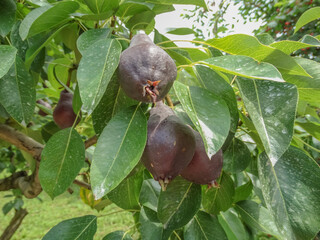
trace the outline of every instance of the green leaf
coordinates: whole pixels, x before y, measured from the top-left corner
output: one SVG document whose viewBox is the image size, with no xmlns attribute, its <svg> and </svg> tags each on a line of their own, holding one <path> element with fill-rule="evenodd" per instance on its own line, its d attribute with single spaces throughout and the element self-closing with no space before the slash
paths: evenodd
<svg viewBox="0 0 320 240">
<path fill-rule="evenodd" d="M 158 201 L 159 196 L 160 194 L 161 188 L 158 182 L 153 179 L 147 179 L 143 181 L 140 193 L 139 201 L 141 205 L 149 208 L 154 211 L 157 211 Z"/>
<path fill-rule="evenodd" d="M 91 169 L 91 174 L 92 188 L 96 199 L 99 199 L 108 193 L 121 183 L 122 180 L 126 177 L 139 161 L 145 147 L 147 135 L 147 121 L 145 116 L 139 106 L 135 106 L 124 109 L 120 112 L 110 121 L 101 134 L 98 140 L 94 154 Z"/>
<path fill-rule="evenodd" d="M 154 4 L 142 1 L 136 0 L 132 0 L 124 2 L 119 6 L 118 12 L 117 10 L 116 15 L 120 17 L 118 18 L 122 18 L 135 15 L 136 14 L 146 11 L 152 10 L 152 9 L 154 6 Z"/>
<path fill-rule="evenodd" d="M 152 11 L 146 11 L 137 14 L 130 18 L 126 23 L 126 27 L 132 31 L 135 30 L 142 30 L 147 28 L 150 22 L 154 19 L 155 15 L 156 14 Z"/>
<path fill-rule="evenodd" d="M 274 42 L 274 38 L 269 34 L 265 33 L 261 34 L 260 34 L 255 37 L 261 42 L 261 43 L 265 45 L 269 45 L 273 43 Z"/>
<path fill-rule="evenodd" d="M 110 29 L 106 28 L 101 28 L 103 29 L 91 29 L 87 31 L 80 35 L 77 41 L 77 47 L 80 52 L 82 55 L 86 53 L 84 52 L 87 50 L 98 41 L 102 39 L 106 39 L 110 38 L 111 34 L 111 33 Z"/>
<path fill-rule="evenodd" d="M 204 0 L 148 0 L 147 2 L 166 4 L 170 4 L 168 5 L 175 4 L 192 5 L 193 5 L 197 6 L 202 7 L 206 10 L 208 10 L 207 6 Z"/>
<path fill-rule="evenodd" d="M 284 81 L 280 73 L 277 68 L 275 68 L 272 64 L 264 62 L 259 62 L 250 57 L 245 56 L 233 55 L 226 55 L 224 56 L 211 58 L 204 61 L 203 64 L 205 64 L 216 70 L 217 70 L 231 74 L 248 78 L 259 79 L 263 79 L 275 81 L 282 82 Z"/>
<path fill-rule="evenodd" d="M 15 61 L 16 56 L 17 52 L 17 49 L 11 46 L 7 45 L 0 45 L 0 63 L 1 61 L 0 70 L 0 79 L 7 73 Z"/>
<path fill-rule="evenodd" d="M 176 81 L 174 84 L 174 90 L 184 109 L 196 127 L 202 137 L 204 141 L 205 148 L 209 156 L 211 156 L 217 152 L 221 147 L 225 141 L 229 131 L 230 127 L 230 116 L 228 107 L 226 103 L 208 90 L 196 87 L 190 86 L 190 87 Z"/>
<path fill-rule="evenodd" d="M 18 50 L 17 53 L 18 56 L 21 57 L 22 60 L 25 60 L 25 56 L 29 45 L 27 41 L 28 40 L 22 41 L 22 40 L 19 34 L 19 29 L 21 22 L 20 20 L 16 22 L 16 23 L 13 27 L 10 34 L 10 38 L 12 46 L 13 46 Z M 0 47 L 1 49 L 1 45 Z M 1 57 L 1 53 L 0 55 Z"/>
<path fill-rule="evenodd" d="M 114 74 L 111 79 L 104 94 L 99 103 L 92 113 L 92 117 L 93 125 L 94 129 L 97 134 L 101 134 L 101 133 L 107 124 L 115 115 L 118 112 L 122 109 L 137 104 L 138 102 L 130 98 L 125 94 L 120 86 L 119 81 L 116 74 Z"/>
<path fill-rule="evenodd" d="M 295 27 L 294 33 L 295 33 L 303 26 L 319 18 L 320 18 L 320 7 L 315 7 L 310 9 L 309 9 L 302 14 L 298 20 Z"/>
<path fill-rule="evenodd" d="M 53 121 L 49 122 L 42 127 L 41 132 L 42 137 L 45 142 L 49 142 L 47 141 L 57 132 L 61 130 L 55 123 L 56 122 Z"/>
<path fill-rule="evenodd" d="M 300 118 L 296 119 L 296 124 L 303 128 L 305 130 L 311 135 L 316 138 L 316 139 L 320 141 L 320 121 L 315 118 L 309 115 L 306 115 L 305 118 Z"/>
<path fill-rule="evenodd" d="M 293 135 L 293 128 L 298 98 L 297 88 L 293 85 L 288 83 L 282 83 L 271 81 L 261 81 L 246 79 L 237 79 L 237 83 L 239 87 L 244 103 L 246 107 L 265 148 L 266 152 L 272 161 L 273 166 L 289 146 Z"/>
<path fill-rule="evenodd" d="M 137 173 L 124 179 L 117 187 L 110 192 L 108 193 L 107 197 L 114 203 L 121 208 L 131 210 L 135 209 L 139 210 L 140 208 L 139 201 L 139 195 L 143 179 L 143 172 L 141 171 Z"/>
<path fill-rule="evenodd" d="M 232 141 L 227 149 L 223 154 L 223 169 L 226 171 L 233 173 L 237 173 L 242 171 L 246 169 L 246 168 L 250 163 L 251 159 L 251 155 L 250 151 L 246 145 L 245 143 L 244 143 L 240 140 L 236 138 L 233 138 Z"/>
<path fill-rule="evenodd" d="M 76 2 L 68 1 L 66 2 L 61 2 L 57 3 L 53 6 L 48 5 L 43 7 L 37 8 L 32 11 L 25 17 L 20 26 L 19 33 L 23 41 L 27 38 L 35 35 L 39 33 L 47 31 L 71 20 L 70 14 L 75 12 L 79 8 L 79 4 Z"/>
<path fill-rule="evenodd" d="M 5 37 L 11 30 L 15 22 L 16 6 L 15 1 L 11 0 L 2 0 L 0 4 L 0 35 L 3 37 Z M 0 55 L 1 57 L 1 53 Z"/>
<path fill-rule="evenodd" d="M 271 44 L 270 45 L 270 46 L 278 49 L 289 55 L 290 54 L 297 50 L 304 48 L 313 47 L 319 47 L 320 45 L 320 41 L 315 38 L 311 36 L 309 36 L 304 38 L 300 41 L 282 40 L 284 41 L 275 42 Z"/>
<path fill-rule="evenodd" d="M 31 119 L 36 103 L 36 94 L 35 85 L 34 81 L 29 73 L 26 69 L 23 62 L 20 57 L 16 57 L 14 65 L 10 69 L 8 73 L 0 80 L 0 102 L 4 107 L 9 114 L 18 122 L 25 126 L 28 124 Z"/>
<path fill-rule="evenodd" d="M 272 47 L 261 44 L 256 37 L 251 36 L 243 34 L 235 34 L 219 39 L 212 39 L 207 41 L 206 43 L 213 47 L 230 54 L 238 55 L 242 55 L 250 57 L 260 62 L 266 62 L 271 64 L 278 68 L 281 73 L 285 73 L 298 75 L 305 76 L 309 76 L 305 70 L 294 61 L 291 57 L 279 50 Z"/>
<path fill-rule="evenodd" d="M 29 48 L 27 50 L 25 58 L 26 58 L 25 63 L 27 68 L 30 68 L 31 65 L 41 51 L 43 51 L 43 48 L 48 45 L 51 41 L 60 31 L 64 29 L 67 25 L 64 25 L 58 29 L 52 31 L 48 33 L 41 33 L 28 39 Z"/>
<path fill-rule="evenodd" d="M 251 195 L 253 188 L 253 186 L 252 181 L 250 181 L 245 184 L 240 186 L 235 189 L 235 193 L 233 202 L 235 203 L 240 201 L 245 200 Z"/>
<path fill-rule="evenodd" d="M 284 74 L 283 76 L 286 81 L 286 82 L 291 83 L 296 85 L 299 93 L 299 100 L 308 101 L 306 102 L 313 103 L 319 103 L 320 101 L 320 65 L 318 62 L 303 58 L 294 58 L 295 61 L 299 64 L 309 73 L 312 78 L 294 75 L 290 75 Z"/>
<path fill-rule="evenodd" d="M 84 1 L 88 7 L 89 7 L 92 12 L 98 14 L 106 12 L 111 11 L 119 6 L 119 0 L 107 0 L 109 1 L 101 0 L 84 0 Z"/>
<path fill-rule="evenodd" d="M 220 223 L 224 230 L 228 238 L 228 240 L 248 240 L 249 238 L 248 233 L 247 233 L 243 224 L 240 219 L 232 209 L 227 210 L 229 211 L 221 212 L 218 216 L 219 223 Z"/>
<path fill-rule="evenodd" d="M 163 226 L 160 222 L 157 216 L 157 212 L 154 211 L 146 207 L 142 207 L 140 213 L 139 220 L 141 225 L 140 228 L 141 235 L 141 239 L 162 239 L 163 231 Z M 168 234 L 163 234 L 166 235 Z"/>
<path fill-rule="evenodd" d="M 123 231 L 114 231 L 116 232 L 112 232 L 106 235 L 102 240 L 132 240 L 132 239 L 128 233 Z"/>
<path fill-rule="evenodd" d="M 229 110 L 231 119 L 230 126 L 230 131 L 235 133 L 238 123 L 239 119 L 239 115 L 237 106 L 237 102 L 235 94 L 232 88 L 225 78 L 227 77 L 222 74 L 217 72 L 210 68 L 201 65 L 197 65 L 192 68 L 196 74 L 198 80 L 201 87 L 207 89 L 223 99 L 227 103 Z"/>
<path fill-rule="evenodd" d="M 182 35 L 195 34 L 195 31 L 193 29 L 189 28 L 172 28 L 174 29 L 169 29 L 169 31 L 167 31 L 167 34 Z"/>
<path fill-rule="evenodd" d="M 204 209 L 209 213 L 212 214 L 217 214 L 221 211 L 225 211 L 229 209 L 231 206 L 233 202 L 233 198 L 235 191 L 235 189 L 233 181 L 231 177 L 227 174 L 223 172 L 223 173 L 217 182 L 218 186 L 216 188 L 215 186 L 208 189 L 203 190 L 202 204 Z"/>
<path fill-rule="evenodd" d="M 158 208 L 158 217 L 160 221 L 164 224 L 164 229 L 169 229 L 173 230 L 182 227 L 190 221 L 200 208 L 201 200 L 201 189 L 200 185 L 195 184 L 185 180 L 181 177 L 177 177 L 169 184 L 166 190 L 161 192 L 159 197 Z"/>
<path fill-rule="evenodd" d="M 85 158 L 85 151 L 84 144 L 82 140 L 80 135 L 72 128 L 66 128 L 54 134 L 49 140 L 45 146 L 42 152 L 41 156 L 41 160 L 39 172 L 39 177 L 42 188 L 53 198 L 59 195 L 65 191 L 71 184 L 77 175 L 84 164 Z"/>
<path fill-rule="evenodd" d="M 320 188 L 319 184 L 320 178 L 320 169 L 318 165 L 314 160 L 310 158 L 302 151 L 291 146 L 283 155 L 273 167 L 270 160 L 266 154 L 262 153 L 259 157 L 258 166 L 263 195 L 268 209 L 273 217 L 280 233 L 287 239 L 313 239 L 319 230 L 320 224 L 320 207 L 319 203 L 320 195 Z"/>
<path fill-rule="evenodd" d="M 58 239 L 63 240 L 93 240 L 94 234 L 96 233 L 97 227 L 97 217 L 92 215 L 84 215 L 86 216 L 74 218 L 62 221 L 51 229 L 50 230 L 42 239 L 43 240 L 54 240 Z"/>
<path fill-rule="evenodd" d="M 216 216 L 208 214 L 208 213 L 201 211 L 199 211 L 189 223 L 185 226 L 184 231 L 184 239 L 187 240 L 226 240 L 228 239 Z"/>
<path fill-rule="evenodd" d="M 111 39 L 101 39 L 88 48 L 84 53 L 80 62 L 79 67 L 77 73 L 77 77 L 80 91 L 80 95 L 82 100 L 84 109 L 91 113 L 98 104 L 102 97 L 106 89 L 108 84 L 118 65 L 120 57 L 121 49 L 122 49 L 120 44 L 117 40 Z"/>
<path fill-rule="evenodd" d="M 273 218 L 267 209 L 257 203 L 252 201 L 246 200 L 247 201 L 242 201 L 237 203 L 235 207 L 235 208 L 240 215 L 243 221 L 249 226 L 259 232 L 262 232 L 273 235 L 279 238 L 279 239 L 283 239 L 282 238 L 278 231 Z"/>
</svg>

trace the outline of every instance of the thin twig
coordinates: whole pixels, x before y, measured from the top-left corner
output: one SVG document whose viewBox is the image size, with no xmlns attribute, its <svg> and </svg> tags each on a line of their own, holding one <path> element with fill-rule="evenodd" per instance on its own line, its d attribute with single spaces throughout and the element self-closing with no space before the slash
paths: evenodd
<svg viewBox="0 0 320 240">
<path fill-rule="evenodd" d="M 94 135 L 94 136 L 86 140 L 84 144 L 85 144 L 85 149 L 86 149 L 97 143 L 97 141 L 98 139 L 96 135 Z"/>
<path fill-rule="evenodd" d="M 173 103 L 169 95 L 167 94 L 165 97 L 165 99 L 167 103 L 170 107 L 171 108 L 173 109 L 174 107 Z"/>
<path fill-rule="evenodd" d="M 85 188 L 89 190 L 91 190 L 91 185 L 87 183 L 80 181 L 76 179 L 72 182 L 75 184 L 81 187 Z"/>
</svg>

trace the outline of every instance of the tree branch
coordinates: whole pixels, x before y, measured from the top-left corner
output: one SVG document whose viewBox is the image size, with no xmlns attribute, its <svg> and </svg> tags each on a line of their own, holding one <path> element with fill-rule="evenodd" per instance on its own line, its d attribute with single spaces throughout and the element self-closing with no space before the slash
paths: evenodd
<svg viewBox="0 0 320 240">
<path fill-rule="evenodd" d="M 11 238 L 16 231 L 17 230 L 28 213 L 26 209 L 21 209 L 17 211 L 16 211 L 14 216 L 11 220 L 9 225 L 8 226 L 4 231 L 0 237 L 0 240 L 7 240 L 11 239 Z"/>
<path fill-rule="evenodd" d="M 22 150 L 29 153 L 38 161 L 40 161 L 41 153 L 42 150 L 44 146 L 33 139 L 18 131 L 7 125 L 3 124 L 0 123 L 0 138 L 8 142 Z"/>
<path fill-rule="evenodd" d="M 26 172 L 23 171 L 12 174 L 10 177 L 0 180 L 0 191 L 6 191 L 10 189 L 20 189 L 26 198 L 34 198 L 40 194 L 42 190 L 38 176 L 41 156 L 41 152 L 44 146 L 33 139 L 22 133 L 16 130 L 11 127 L 4 124 L 0 124 L 0 138 L 14 145 L 20 149 L 32 155 L 36 162 L 36 166 L 35 170 L 32 175 L 28 176 Z"/>
</svg>

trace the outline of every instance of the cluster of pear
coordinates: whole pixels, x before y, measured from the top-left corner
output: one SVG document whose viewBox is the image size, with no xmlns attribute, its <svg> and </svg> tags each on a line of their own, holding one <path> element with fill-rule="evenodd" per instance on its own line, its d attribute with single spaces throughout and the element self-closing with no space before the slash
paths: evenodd
<svg viewBox="0 0 320 240">
<path fill-rule="evenodd" d="M 171 180 L 180 175 L 184 178 L 195 183 L 212 185 L 215 179 L 219 178 L 223 163 L 223 158 L 221 149 L 214 155 L 210 159 L 206 152 L 203 141 L 199 133 L 181 121 L 175 114 L 173 110 L 161 101 L 167 94 L 172 86 L 177 74 L 176 65 L 170 56 L 163 50 L 154 44 L 146 34 L 139 34 L 134 36 L 129 47 L 121 54 L 119 66 L 119 82 L 125 93 L 130 97 L 136 100 L 144 102 L 153 102 L 155 106 L 150 111 L 150 115 L 147 128 L 147 142 L 141 160 L 144 165 L 158 182 L 164 190 Z"/>
</svg>

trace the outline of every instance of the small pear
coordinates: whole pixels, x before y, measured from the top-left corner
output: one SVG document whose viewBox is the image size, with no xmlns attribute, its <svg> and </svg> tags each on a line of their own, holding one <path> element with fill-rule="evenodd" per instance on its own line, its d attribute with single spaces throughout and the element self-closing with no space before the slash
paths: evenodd
<svg viewBox="0 0 320 240">
<path fill-rule="evenodd" d="M 62 129 L 66 128 L 71 127 L 76 119 L 76 114 L 75 114 L 72 106 L 73 94 L 65 90 L 62 90 L 60 94 L 60 98 L 53 112 L 53 118 L 55 123 Z"/>
<path fill-rule="evenodd" d="M 137 34 L 132 39 L 129 48 L 123 51 L 120 57 L 118 72 L 119 81 L 122 88 L 129 97 L 142 102 L 157 102 L 164 98 L 172 86 L 177 74 L 177 69 L 174 61 L 164 50 L 154 44 L 146 34 Z"/>
<path fill-rule="evenodd" d="M 148 126 L 147 141 L 145 149 L 141 159 L 142 162 L 151 173 L 156 181 L 158 180 L 164 191 L 167 184 L 173 179 L 180 174 L 180 172 L 191 162 L 195 149 L 195 138 L 190 127 L 184 124 L 174 113 L 170 108 L 161 102 L 157 102 L 155 107 L 151 110 L 148 122 Z"/>
<path fill-rule="evenodd" d="M 43 101 L 45 100 L 40 99 L 36 101 L 38 102 L 36 103 L 40 104 L 49 109 L 52 109 L 51 105 L 47 102 Z M 41 109 L 38 111 L 38 114 L 41 116 L 47 116 L 48 114 Z"/>
<path fill-rule="evenodd" d="M 210 159 L 206 153 L 204 144 L 200 134 L 193 130 L 195 136 L 196 142 L 196 146 L 194 155 L 192 160 L 186 168 L 181 172 L 181 176 L 187 180 L 199 184 L 208 184 L 209 186 L 213 185 L 215 180 L 220 176 L 223 165 L 223 155 L 221 149 L 215 154 Z"/>
</svg>

